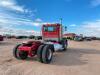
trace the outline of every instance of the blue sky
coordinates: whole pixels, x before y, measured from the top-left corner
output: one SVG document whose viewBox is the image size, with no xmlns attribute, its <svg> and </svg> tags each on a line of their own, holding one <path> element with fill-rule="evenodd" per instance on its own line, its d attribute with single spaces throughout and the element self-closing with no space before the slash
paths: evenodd
<svg viewBox="0 0 100 75">
<path fill-rule="evenodd" d="M 63 18 L 63 25 L 68 27 L 68 31 L 66 32 L 73 32 L 78 34 L 82 34 L 90 36 L 99 36 L 100 38 L 100 0 L 0 0 L 0 34 L 13 34 L 20 35 L 24 34 L 26 35 L 30 35 L 34 33 L 35 35 L 39 35 L 40 33 L 41 27 L 43 23 L 59 23 L 59 19 L 62 18 Z"/>
</svg>

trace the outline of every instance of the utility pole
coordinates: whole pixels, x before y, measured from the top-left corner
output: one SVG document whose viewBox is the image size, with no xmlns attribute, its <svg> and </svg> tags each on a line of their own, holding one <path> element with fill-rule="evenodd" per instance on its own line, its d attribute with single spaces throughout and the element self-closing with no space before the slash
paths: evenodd
<svg viewBox="0 0 100 75">
<path fill-rule="evenodd" d="M 64 19 L 60 18 L 60 23 L 61 25 L 60 29 L 61 27 L 61 35 L 60 36 L 61 38 L 58 39 L 61 40 L 59 39 L 63 38 L 63 29 L 62 20 Z"/>
<path fill-rule="evenodd" d="M 62 26 L 62 20 L 64 19 L 60 18 L 60 23 Z"/>
</svg>

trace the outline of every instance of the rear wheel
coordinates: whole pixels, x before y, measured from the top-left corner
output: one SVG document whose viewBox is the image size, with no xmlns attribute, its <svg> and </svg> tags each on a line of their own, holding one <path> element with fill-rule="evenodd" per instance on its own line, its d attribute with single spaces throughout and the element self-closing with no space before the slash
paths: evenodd
<svg viewBox="0 0 100 75">
<path fill-rule="evenodd" d="M 18 59 L 26 59 L 28 56 L 28 52 L 24 51 L 19 51 L 18 48 L 21 44 L 20 44 L 16 45 L 16 46 L 13 50 L 13 56 Z"/>
<path fill-rule="evenodd" d="M 18 47 L 22 44 L 18 44 L 18 46 L 17 44 L 13 50 L 13 56 L 18 59 L 19 59 L 19 52 Z"/>
<path fill-rule="evenodd" d="M 51 62 L 53 54 L 53 51 L 51 46 L 49 45 L 45 45 L 44 49 L 43 47 L 42 55 L 42 59 L 43 63 L 47 64 Z"/>
<path fill-rule="evenodd" d="M 37 51 L 37 58 L 39 62 L 43 63 L 42 58 L 42 53 L 44 46 L 45 45 L 40 45 Z"/>
</svg>

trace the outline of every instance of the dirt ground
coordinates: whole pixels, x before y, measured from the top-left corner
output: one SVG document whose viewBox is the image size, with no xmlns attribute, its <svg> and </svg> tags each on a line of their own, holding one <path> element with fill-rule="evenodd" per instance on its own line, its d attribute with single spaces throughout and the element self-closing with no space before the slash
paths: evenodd
<svg viewBox="0 0 100 75">
<path fill-rule="evenodd" d="M 0 42 L 0 75 L 100 75 L 100 41 L 87 41 L 81 42 L 69 41 L 69 44 L 68 51 L 64 52 L 58 52 L 54 53 L 54 57 L 52 62 L 50 63 L 52 64 L 43 64 L 37 61 L 36 57 L 32 58 L 28 58 L 27 60 L 18 60 L 13 57 L 12 51 L 14 47 L 16 44 L 21 42 L 25 40 L 19 40 L 13 39 L 11 40 L 5 40 L 4 42 Z"/>
</svg>

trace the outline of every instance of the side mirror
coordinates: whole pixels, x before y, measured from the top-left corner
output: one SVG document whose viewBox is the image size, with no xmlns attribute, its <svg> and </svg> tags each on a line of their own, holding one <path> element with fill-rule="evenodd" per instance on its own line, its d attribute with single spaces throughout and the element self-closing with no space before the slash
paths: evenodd
<svg viewBox="0 0 100 75">
<path fill-rule="evenodd" d="M 67 26 L 66 27 L 65 25 L 64 30 L 67 31 Z"/>
</svg>

